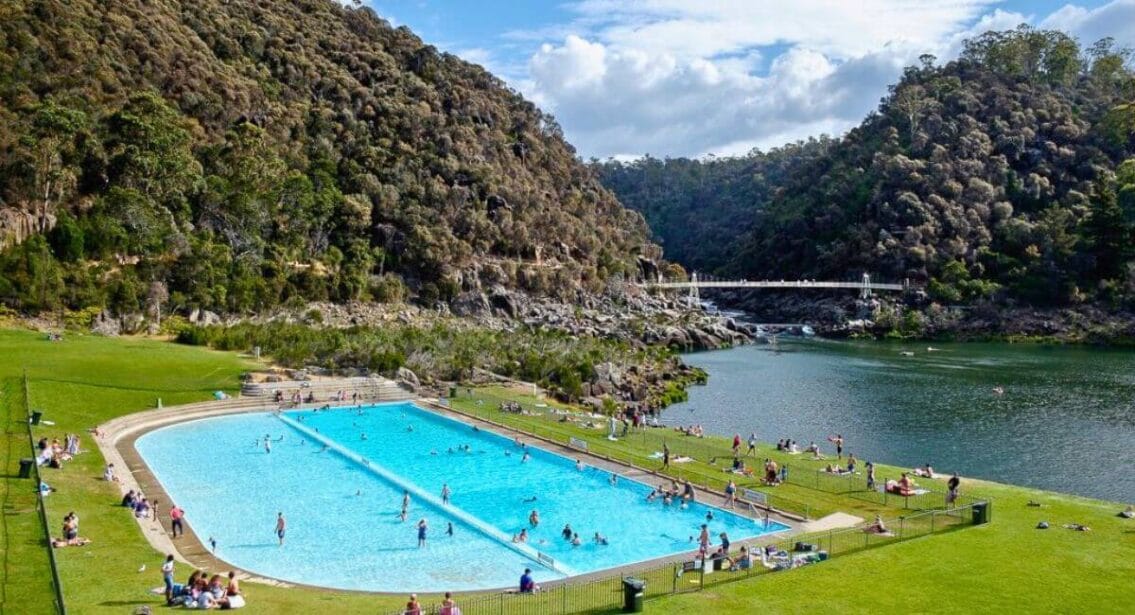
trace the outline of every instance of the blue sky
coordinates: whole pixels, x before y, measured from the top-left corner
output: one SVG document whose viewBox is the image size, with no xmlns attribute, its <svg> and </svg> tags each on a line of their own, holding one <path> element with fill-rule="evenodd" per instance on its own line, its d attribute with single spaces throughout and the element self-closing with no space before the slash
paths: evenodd
<svg viewBox="0 0 1135 615">
<path fill-rule="evenodd" d="M 875 108 L 891 82 L 923 52 L 948 60 L 957 54 L 964 39 L 990 29 L 1008 29 L 1022 22 L 1065 30 L 1087 44 L 1106 35 L 1135 48 L 1135 0 L 1004 0 L 365 0 L 368 5 L 396 25 L 407 25 L 428 43 L 485 66 L 558 118 L 568 138 L 583 157 L 735 155 L 757 147 L 764 149 L 822 133 L 842 134 Z"/>
</svg>

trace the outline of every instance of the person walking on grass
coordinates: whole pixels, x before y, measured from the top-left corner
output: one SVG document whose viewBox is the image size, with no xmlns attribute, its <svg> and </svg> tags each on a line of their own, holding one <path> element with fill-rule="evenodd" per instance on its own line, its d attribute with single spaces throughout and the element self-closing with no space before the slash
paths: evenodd
<svg viewBox="0 0 1135 615">
<path fill-rule="evenodd" d="M 755 454 L 757 447 L 757 439 L 754 431 L 753 433 L 750 434 L 748 441 L 748 449 L 745 455 L 747 457 Z"/>
<path fill-rule="evenodd" d="M 960 479 L 956 471 L 954 472 L 949 480 L 948 479 L 947 485 L 946 504 L 948 508 L 953 507 L 956 503 L 957 498 L 959 494 L 958 490 L 960 485 Z"/>
<path fill-rule="evenodd" d="M 282 546 L 284 544 L 286 528 L 286 521 L 282 512 L 278 512 L 275 531 L 279 541 L 278 546 Z"/>
<path fill-rule="evenodd" d="M 669 468 L 670 464 L 670 450 L 665 442 L 663 445 L 663 459 L 662 468 Z"/>
</svg>

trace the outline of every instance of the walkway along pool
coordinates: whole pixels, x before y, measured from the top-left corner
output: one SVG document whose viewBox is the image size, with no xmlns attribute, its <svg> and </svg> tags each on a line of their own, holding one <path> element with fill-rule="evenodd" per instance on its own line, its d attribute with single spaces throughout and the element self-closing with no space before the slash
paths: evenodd
<svg viewBox="0 0 1135 615">
<path fill-rule="evenodd" d="M 715 545 L 722 531 L 734 542 L 788 529 L 786 525 L 753 520 L 696 502 L 687 509 L 645 501 L 651 487 L 622 477 L 612 486 L 609 472 L 589 467 L 577 471 L 574 460 L 529 445 L 525 450 L 509 439 L 405 402 L 319 411 L 267 412 L 196 420 L 152 431 L 138 439 L 135 447 L 202 540 L 215 539 L 217 556 L 250 572 L 287 581 L 343 589 L 397 592 L 492 589 L 512 586 L 526 566 L 540 582 L 694 551 L 701 524 L 707 522 Z M 283 512 L 289 524 L 284 545 L 279 547 L 275 534 L 276 512 Z M 417 521 L 424 518 L 429 524 L 427 546 L 417 547 Z M 568 523 L 584 543 L 576 547 L 560 536 Z M 405 523 L 399 517 L 404 490 L 412 497 Z M 528 544 L 515 544 L 509 539 L 523 528 L 529 533 Z M 534 528 L 527 521 L 532 510 L 539 511 L 540 523 Z M 591 539 L 597 531 L 609 540 L 609 545 L 598 545 Z M 440 501 L 443 484 L 452 492 L 450 504 Z M 265 435 L 271 439 L 271 453 L 264 450 Z"/>
</svg>

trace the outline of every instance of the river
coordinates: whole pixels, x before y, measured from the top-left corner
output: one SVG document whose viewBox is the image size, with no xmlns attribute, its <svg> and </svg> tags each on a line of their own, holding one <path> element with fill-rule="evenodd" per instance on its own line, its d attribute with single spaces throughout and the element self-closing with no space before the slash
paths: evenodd
<svg viewBox="0 0 1135 615">
<path fill-rule="evenodd" d="M 841 432 L 847 443 L 845 449 L 860 458 L 911 467 L 929 463 L 939 472 L 957 471 L 962 475 L 1123 502 L 1135 502 L 1135 352 L 1128 350 L 991 343 L 935 344 L 933 353 L 925 343 L 836 341 L 815 339 L 780 342 L 777 349 L 764 344 L 685 355 L 686 362 L 708 370 L 710 384 L 690 388 L 690 401 L 670 407 L 663 415 L 666 424 L 700 424 L 709 432 L 725 435 L 756 433 L 761 441 L 795 438 L 804 447 L 813 439 L 832 451 L 826 437 Z"/>
</svg>

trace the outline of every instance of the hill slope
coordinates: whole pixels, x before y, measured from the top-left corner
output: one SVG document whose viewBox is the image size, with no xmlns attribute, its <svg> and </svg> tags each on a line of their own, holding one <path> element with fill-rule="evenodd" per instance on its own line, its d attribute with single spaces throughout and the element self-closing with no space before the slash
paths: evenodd
<svg viewBox="0 0 1135 615">
<path fill-rule="evenodd" d="M 411 291 L 425 301 L 446 300 L 483 284 L 499 284 L 543 294 L 598 290 L 611 275 L 635 273 L 639 256 L 656 259 L 661 252 L 647 241 L 642 217 L 626 210 L 579 163 L 553 120 L 483 69 L 425 45 L 406 28 L 393 28 L 368 9 L 349 9 L 328 0 L 285 2 L 258 0 L 121 0 L 17 0 L 0 6 L 0 248 L 0 300 L 23 311 L 103 305 L 128 313 L 168 299 L 171 307 L 240 311 L 260 310 L 298 297 L 306 300 L 397 299 Z"/>
</svg>

